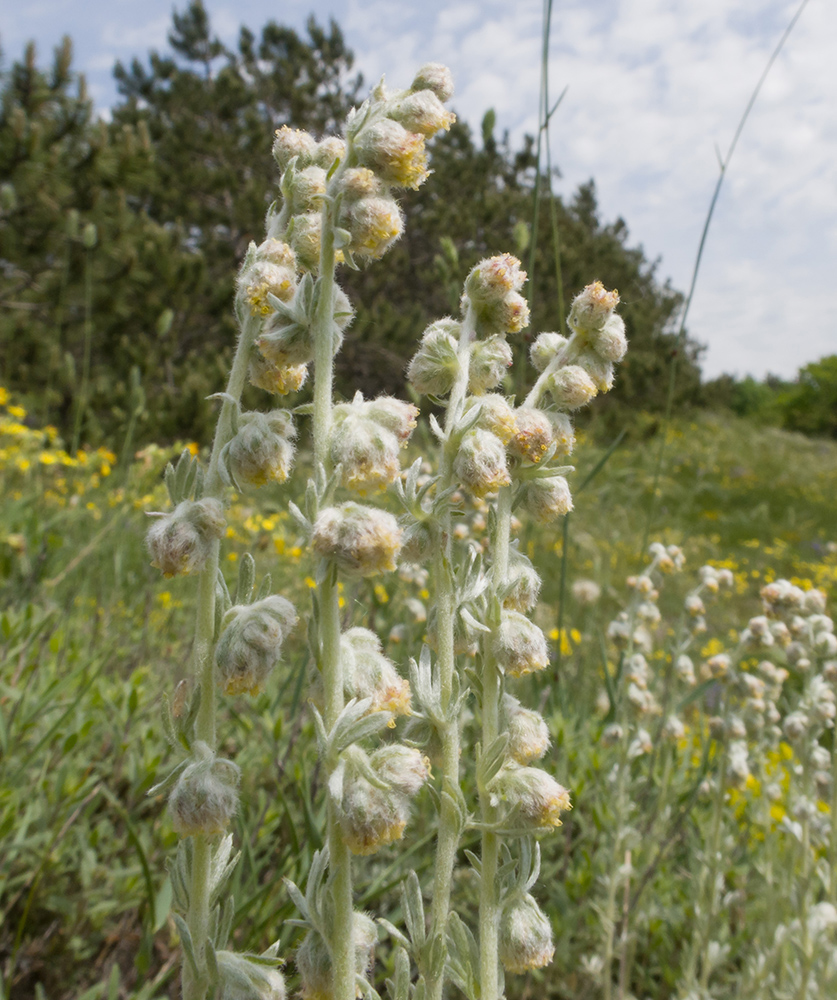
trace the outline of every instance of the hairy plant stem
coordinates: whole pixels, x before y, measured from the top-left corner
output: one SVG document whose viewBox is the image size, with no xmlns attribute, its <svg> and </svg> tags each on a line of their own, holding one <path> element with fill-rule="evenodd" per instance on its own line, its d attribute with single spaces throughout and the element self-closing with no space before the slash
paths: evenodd
<svg viewBox="0 0 837 1000">
<path fill-rule="evenodd" d="M 624 725 L 620 745 L 614 813 L 616 831 L 613 845 L 604 915 L 605 939 L 602 974 L 602 995 L 605 1000 L 611 1000 L 613 985 L 612 968 L 614 956 L 614 945 L 617 903 L 623 845 L 626 787 L 630 769 L 628 755 L 630 736 L 629 726 Z M 627 934 L 627 926 L 623 929 Z"/>
<path fill-rule="evenodd" d="M 314 392 L 313 437 L 315 468 L 322 464 L 328 476 L 330 470 L 329 441 L 332 420 L 333 388 L 335 260 L 333 202 L 326 200 L 324 204 L 317 296 L 312 328 L 314 343 Z M 332 960 L 333 1000 L 356 1000 L 353 931 L 353 896 L 351 855 L 341 835 L 337 804 L 329 794 L 327 810 L 327 835 L 332 903 L 331 941 L 327 942 Z M 326 729 L 332 729 L 344 707 L 344 678 L 339 654 L 340 634 L 339 595 L 336 569 L 331 567 L 319 588 L 319 621 L 320 667 L 323 677 Z M 342 171 L 339 167 L 328 189 L 332 194 Z"/>
<path fill-rule="evenodd" d="M 199 575 L 193 660 L 193 671 L 199 683 L 200 701 L 195 727 L 195 738 L 216 750 L 216 708 L 213 653 L 214 647 L 216 583 L 219 565 L 220 541 L 214 539 L 207 560 Z M 210 872 L 212 857 L 212 838 L 198 834 L 194 839 L 188 912 L 186 917 L 200 973 L 196 978 L 185 960 L 183 964 L 183 1000 L 205 1000 L 209 985 L 205 956 L 209 927 Z M 243 390 L 253 344 L 261 324 L 261 318 L 239 313 L 240 334 L 226 390 L 228 398 L 224 400 L 217 422 L 209 465 L 204 484 L 203 497 L 220 498 L 223 486 L 218 471 L 219 454 L 233 434 L 233 414 Z"/>
<path fill-rule="evenodd" d="M 713 810 L 707 882 L 706 900 L 700 916 L 699 925 L 700 985 L 705 992 L 707 987 L 711 971 L 709 959 L 709 941 L 714 913 L 717 893 L 716 886 L 718 875 L 722 830 L 723 808 L 726 796 L 727 753 L 723 752 L 718 779 L 718 787 L 713 805 Z M 725 728 L 729 712 L 724 712 Z"/>
<path fill-rule="evenodd" d="M 830 856 L 832 860 L 829 870 L 828 898 L 832 905 L 837 905 L 837 776 L 837 738 L 837 732 L 832 732 L 832 759 L 831 764 L 832 784 L 831 807 L 830 817 L 831 821 L 830 840 Z"/>
<path fill-rule="evenodd" d="M 489 792 L 480 782 L 479 790 L 483 828 L 481 848 L 480 902 L 479 906 L 480 1000 L 496 1000 L 500 997 L 499 976 L 499 940 L 500 902 L 497 887 L 497 874 L 500 842 L 499 835 L 488 827 L 497 822 L 497 808 L 492 805 Z M 492 541 L 493 559 L 489 619 L 487 623 L 492 629 L 492 637 L 500 625 L 502 605 L 497 592 L 508 576 L 511 521 L 512 486 L 505 486 L 498 491 L 494 537 Z M 502 693 L 502 679 L 489 638 L 484 647 L 482 681 L 482 752 L 486 752 L 499 735 L 500 700 Z"/>
<path fill-rule="evenodd" d="M 458 718 L 448 718 L 439 733 L 442 746 L 441 790 L 450 792 L 441 798 L 431 914 L 430 935 L 445 942 L 453 875 L 460 834 L 460 819 L 455 799 L 459 792 L 460 731 Z M 447 713 L 454 694 L 454 680 L 456 668 L 455 643 L 455 622 L 452 532 L 452 516 L 448 506 L 438 523 L 435 543 L 434 574 L 437 614 L 437 653 L 442 711 Z M 469 307 L 461 325 L 458 352 L 459 365 L 447 408 L 444 431 L 445 439 L 437 490 L 440 494 L 452 485 L 455 450 L 452 445 L 457 423 L 461 415 L 468 387 L 471 340 L 473 336 L 473 317 Z M 439 967 L 423 970 L 428 1000 L 441 1000 L 444 988 L 445 974 L 444 962 Z"/>
</svg>

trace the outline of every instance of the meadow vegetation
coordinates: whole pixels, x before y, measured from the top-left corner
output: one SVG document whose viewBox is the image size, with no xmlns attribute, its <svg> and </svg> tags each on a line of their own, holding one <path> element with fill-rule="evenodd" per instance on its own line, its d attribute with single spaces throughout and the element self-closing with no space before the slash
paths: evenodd
<svg viewBox="0 0 837 1000">
<path fill-rule="evenodd" d="M 69 42 L 58 50 L 51 76 L 37 69 L 34 50 L 4 75 L 0 136 L 0 358 L 0 658 L 0 998 L 307 1000 L 523 999 L 537 990 L 556 998 L 809 999 L 837 990 L 837 640 L 829 610 L 837 582 L 837 445 L 833 438 L 834 358 L 808 365 L 795 383 L 700 382 L 698 345 L 673 325 L 684 302 L 628 240 L 624 222 L 601 223 L 591 182 L 566 203 L 553 194 L 538 139 L 514 153 L 486 114 L 480 145 L 449 109 L 451 72 L 436 63 L 421 68 L 406 91 L 377 85 L 366 100 L 338 28 L 309 23 L 307 40 L 272 23 L 227 49 L 213 34 L 202 3 L 174 15 L 170 54 L 116 69 L 123 99 L 108 124 L 99 122 L 71 70 Z M 548 90 L 540 109 L 548 146 Z M 464 182 L 482 197 L 454 197 Z"/>
<path fill-rule="evenodd" d="M 175 996 L 178 955 L 165 864 L 177 840 L 159 802 L 145 793 L 163 775 L 170 753 L 160 721 L 161 693 L 189 674 L 188 620 L 195 601 L 189 578 L 175 578 L 161 586 L 142 542 L 144 511 L 164 506 L 163 468 L 181 449 L 145 448 L 134 461 L 91 449 L 71 458 L 51 429 L 26 426 L 23 409 L 4 393 L 0 449 L 4 502 L 0 557 L 3 571 L 2 857 L 2 956 L 6 995 L 62 997 Z M 597 988 L 580 957 L 596 954 L 601 940 L 601 880 L 612 868 L 614 825 L 606 782 L 620 749 L 602 744 L 606 716 L 596 706 L 615 653 L 601 642 L 608 624 L 629 600 L 625 580 L 642 568 L 641 545 L 654 470 L 653 451 L 641 437 L 620 447 L 577 497 L 568 535 L 565 608 L 558 631 L 562 529 L 523 529 L 521 542 L 545 580 L 540 619 L 554 652 L 550 673 L 531 683 L 554 737 L 546 762 L 558 766 L 575 804 L 558 836 L 544 849 L 541 903 L 555 927 L 556 957 L 547 969 L 507 980 L 510 997 L 545 988 L 556 997 L 597 996 Z M 759 588 L 777 578 L 832 594 L 837 576 L 837 534 L 833 502 L 837 482 L 837 446 L 778 430 L 759 430 L 739 419 L 704 417 L 695 422 L 674 421 L 660 492 L 661 541 L 682 546 L 687 562 L 660 594 L 665 622 L 651 667 L 661 677 L 672 664 L 664 645 L 702 564 L 731 570 L 735 583 L 709 610 L 693 661 L 730 649 L 760 605 Z M 232 699 L 221 711 L 225 752 L 239 763 L 245 778 L 233 831 L 244 856 L 234 878 L 237 946 L 260 951 L 279 935 L 284 952 L 299 934 L 282 923 L 294 913 L 280 874 L 302 883 L 325 831 L 313 723 L 305 708 L 306 640 L 297 634 L 274 686 L 245 708 Z M 664 810 L 645 808 L 659 795 L 659 758 L 632 778 L 632 793 L 669 848 L 660 859 L 632 851 L 629 988 L 635 996 L 670 996 L 694 922 L 692 890 L 712 803 L 691 797 L 701 767 L 689 742 L 671 747 L 674 776 Z M 785 824 L 794 763 L 792 745 L 783 740 L 759 762 L 779 777 L 783 795 L 769 802 L 763 792 L 770 782 L 758 774 L 726 803 L 722 881 L 729 900 L 722 918 L 734 946 L 724 974 L 745 963 L 759 934 L 770 933 L 771 921 L 795 919 L 794 907 L 756 881 L 763 862 L 787 873 L 799 843 Z M 314 569 L 277 487 L 230 505 L 224 573 L 233 586 L 239 561 L 248 551 L 287 597 L 304 608 Z M 433 605 L 422 571 L 352 584 L 342 598 L 387 640 L 386 652 L 401 664 L 406 646 L 425 629 L 420 608 Z M 358 905 L 400 920 L 398 886 L 407 865 L 422 872 L 432 861 L 433 826 L 419 821 L 400 850 L 390 846 L 375 858 Z M 583 483 L 606 450 L 585 442 L 573 480 Z M 573 583 L 594 580 L 602 596 L 592 605 Z M 822 816 L 831 817 L 831 792 L 824 789 L 815 799 Z M 474 901 L 474 891 L 464 870 L 456 891 Z M 479 539 L 484 529 L 475 510 L 469 531 Z M 786 693 L 788 708 L 799 696 L 797 678 Z M 697 740 L 700 717 L 683 716 Z M 818 847 L 811 853 L 823 863 L 829 853 Z"/>
</svg>

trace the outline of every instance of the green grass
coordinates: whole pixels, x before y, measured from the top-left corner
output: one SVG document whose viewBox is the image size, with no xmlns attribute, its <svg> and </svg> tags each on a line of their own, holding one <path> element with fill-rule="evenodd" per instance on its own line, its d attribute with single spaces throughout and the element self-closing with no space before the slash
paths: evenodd
<svg viewBox="0 0 837 1000">
<path fill-rule="evenodd" d="M 192 621 L 190 580 L 161 581 L 143 550 L 144 509 L 162 509 L 161 472 L 169 453 L 152 449 L 126 472 L 101 453 L 74 467 L 39 459 L 60 449 L 41 432 L 27 430 L 0 439 L 0 476 L 5 499 L 0 526 L 0 658 L 0 962 L 6 997 L 96 998 L 177 996 L 179 958 L 165 867 L 177 843 L 161 801 L 145 795 L 176 758 L 162 737 L 161 700 L 187 672 Z M 604 588 L 602 602 L 585 611 L 567 596 L 562 620 L 570 641 L 561 661 L 561 685 L 552 678 L 533 680 L 531 704 L 546 702 L 557 746 L 547 764 L 573 792 L 575 808 L 563 832 L 544 842 L 545 906 L 557 919 L 558 945 L 554 965 L 530 978 L 508 978 L 510 997 L 545 988 L 553 997 L 593 996 L 578 963 L 597 941 L 596 880 L 604 874 L 608 806 L 600 779 L 611 758 L 589 735 L 601 729 L 592 707 L 603 678 L 600 633 L 624 599 L 624 578 L 638 569 L 656 457 L 656 441 L 638 431 L 615 451 L 577 500 L 568 531 L 567 582 L 592 577 Z M 782 576 L 835 591 L 837 556 L 828 546 L 837 540 L 837 445 L 707 415 L 670 429 L 651 538 L 684 546 L 691 575 L 706 560 L 734 570 L 736 591 L 712 613 L 720 636 L 758 612 L 758 586 Z M 301 883 L 322 836 L 323 819 L 311 720 L 303 710 L 308 666 L 304 635 L 297 635 L 272 689 L 255 700 L 226 700 L 220 721 L 225 752 L 243 767 L 242 807 L 233 831 L 244 858 L 235 875 L 236 947 L 261 949 L 280 934 L 286 953 L 297 932 L 282 923 L 294 914 L 280 875 Z M 287 593 L 304 613 L 311 568 L 299 549 L 282 491 L 269 489 L 231 512 L 230 554 L 253 551 L 260 573 L 272 572 L 276 591 Z M 635 994 L 662 997 L 678 961 L 689 918 L 688 894 L 670 862 L 654 880 L 637 919 Z M 399 922 L 396 885 L 405 868 L 431 865 L 429 801 L 422 813 L 403 846 L 364 862 L 364 907 Z M 420 639 L 422 625 L 412 621 L 404 600 L 421 595 L 419 585 L 399 583 L 394 575 L 344 593 L 347 611 L 385 636 L 396 622 Z M 548 630 L 558 626 L 562 531 L 522 528 L 519 541 L 545 576 L 539 619 Z M 605 450 L 581 443 L 573 482 L 581 483 Z M 683 825 L 675 860 L 694 848 L 700 825 Z M 475 895 L 468 871 L 462 870 L 455 892 L 465 903 Z M 686 576 L 660 602 L 676 616 Z M 389 653 L 403 665 L 406 644 L 390 644 Z M 232 579 L 235 558 L 224 562 Z"/>
</svg>

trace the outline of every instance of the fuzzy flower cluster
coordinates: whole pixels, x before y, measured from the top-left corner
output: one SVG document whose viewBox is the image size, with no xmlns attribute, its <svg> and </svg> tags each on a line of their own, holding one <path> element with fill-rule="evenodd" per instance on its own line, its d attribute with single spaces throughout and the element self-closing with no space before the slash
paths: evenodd
<svg viewBox="0 0 837 1000">
<path fill-rule="evenodd" d="M 418 409 L 411 404 L 389 397 L 366 401 L 359 392 L 351 403 L 334 406 L 330 452 L 333 464 L 340 469 L 340 484 L 362 495 L 386 489 L 401 473 L 400 451 L 406 444 L 416 424 Z"/>
<path fill-rule="evenodd" d="M 201 500 L 184 500 L 169 513 L 158 513 L 152 514 L 156 519 L 146 536 L 146 543 L 152 558 L 152 565 L 160 570 L 165 577 L 199 572 L 206 563 L 213 542 L 221 538 L 225 525 L 222 505 L 214 497 Z"/>
<path fill-rule="evenodd" d="M 342 784 L 338 813 L 343 839 L 353 854 L 370 855 L 394 841 L 402 838 L 409 818 L 411 800 L 420 791 L 430 774 L 429 762 L 419 750 L 399 744 L 388 744 L 368 755 L 358 747 L 354 747 L 344 758 L 345 772 L 341 774 Z"/>
<path fill-rule="evenodd" d="M 411 691 L 409 681 L 400 676 L 394 663 L 383 653 L 381 640 L 373 631 L 362 627 L 353 627 L 343 632 L 340 638 L 340 655 L 346 699 L 371 700 L 369 712 L 387 712 L 394 716 L 409 716 L 411 712 Z M 317 673 L 313 678 L 311 696 L 316 705 L 323 705 L 324 697 L 321 674 Z"/>
<path fill-rule="evenodd" d="M 265 681 L 281 657 L 282 646 L 298 620 L 295 610 L 289 601 L 279 595 L 272 595 L 249 605 L 234 606 L 226 613 L 224 626 L 215 649 L 215 664 L 219 683 L 226 694 L 232 695 L 246 692 L 255 694 L 263 689 Z"/>
</svg>

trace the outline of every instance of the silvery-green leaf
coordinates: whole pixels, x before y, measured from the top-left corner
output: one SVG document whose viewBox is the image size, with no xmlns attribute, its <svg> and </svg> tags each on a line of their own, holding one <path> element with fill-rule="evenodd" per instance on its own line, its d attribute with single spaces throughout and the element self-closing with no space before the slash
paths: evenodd
<svg viewBox="0 0 837 1000">
<path fill-rule="evenodd" d="M 508 733 L 501 733 L 479 757 L 477 770 L 478 780 L 483 786 L 487 786 L 500 770 L 507 759 L 507 750 L 509 738 Z"/>
<path fill-rule="evenodd" d="M 418 877 L 415 871 L 411 870 L 402 882 L 401 888 L 402 904 L 404 915 L 410 938 L 415 948 L 421 948 L 426 939 L 425 917 L 423 901 Z"/>
<path fill-rule="evenodd" d="M 152 786 L 146 794 L 150 797 L 154 797 L 168 791 L 173 787 L 184 770 L 191 762 L 190 758 L 186 758 L 177 764 L 173 770 L 163 780 Z"/>
<path fill-rule="evenodd" d="M 460 609 L 460 616 L 465 623 L 473 629 L 485 633 L 491 633 L 492 629 L 488 626 L 478 621 L 467 608 L 464 607 Z"/>
<path fill-rule="evenodd" d="M 378 917 L 375 921 L 382 926 L 385 930 L 401 947 L 409 949 L 410 945 L 409 939 L 397 928 L 390 922 L 384 918 Z M 396 954 L 402 948 L 397 948 Z"/>
<path fill-rule="evenodd" d="M 237 586 L 234 598 L 234 603 L 238 605 L 242 605 L 251 603 L 255 586 L 255 561 L 249 552 L 243 555 L 239 561 Z"/>
<path fill-rule="evenodd" d="M 195 977 L 198 977 L 199 972 L 190 931 L 185 921 L 180 915 L 175 913 L 173 918 L 179 934 L 184 955 L 190 966 Z"/>
</svg>

